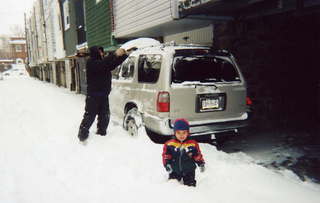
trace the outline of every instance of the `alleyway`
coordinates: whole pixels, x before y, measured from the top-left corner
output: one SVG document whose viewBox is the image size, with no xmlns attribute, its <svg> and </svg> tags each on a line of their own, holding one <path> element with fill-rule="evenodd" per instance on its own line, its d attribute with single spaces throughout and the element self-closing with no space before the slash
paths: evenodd
<svg viewBox="0 0 320 203">
<path fill-rule="evenodd" d="M 257 164 L 255 160 L 242 152 L 230 153 L 218 151 L 211 145 L 201 144 L 202 151 L 207 164 L 207 169 L 204 174 L 197 171 L 197 188 L 186 187 L 176 182 L 167 181 L 167 175 L 162 165 L 161 158 L 162 146 L 152 143 L 142 130 L 139 137 L 129 137 L 119 124 L 119 121 L 112 120 L 108 130 L 108 136 L 102 137 L 95 134 L 95 122 L 91 130 L 87 146 L 79 144 L 76 136 L 78 127 L 83 113 L 85 96 L 76 94 L 64 88 L 59 88 L 53 85 L 30 78 L 10 78 L 0 81 L 0 183 L 0 201 L 13 203 L 17 202 L 30 203 L 63 203 L 138 202 L 142 203 L 152 202 L 156 203 L 171 202 L 205 202 L 272 203 L 284 202 L 297 203 L 315 203 L 320 201 L 320 186 L 308 181 L 302 182 L 292 171 L 284 170 L 275 171 Z"/>
</svg>

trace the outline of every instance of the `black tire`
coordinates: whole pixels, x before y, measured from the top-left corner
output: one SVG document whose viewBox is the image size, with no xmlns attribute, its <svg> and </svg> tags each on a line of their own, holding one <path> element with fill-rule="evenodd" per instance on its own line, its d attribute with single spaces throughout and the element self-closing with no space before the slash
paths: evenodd
<svg viewBox="0 0 320 203">
<path fill-rule="evenodd" d="M 137 108 L 134 107 L 129 110 L 124 117 L 123 122 L 123 128 L 128 132 L 130 136 L 138 136 L 138 130 L 141 126 L 141 125 L 137 123 L 136 119 L 140 116 L 138 112 Z"/>
</svg>

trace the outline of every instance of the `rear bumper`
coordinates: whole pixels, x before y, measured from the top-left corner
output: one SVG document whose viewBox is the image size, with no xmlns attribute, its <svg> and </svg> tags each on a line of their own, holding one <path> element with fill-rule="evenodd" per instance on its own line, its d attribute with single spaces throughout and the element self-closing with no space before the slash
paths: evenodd
<svg viewBox="0 0 320 203">
<path fill-rule="evenodd" d="M 202 136 L 206 137 L 210 136 L 214 139 L 214 134 L 226 132 L 237 131 L 237 129 L 245 127 L 249 125 L 249 120 L 247 119 L 245 120 L 239 120 L 220 122 L 203 123 L 199 124 L 194 124 L 190 123 L 190 132 L 191 136 L 196 137 L 202 137 Z M 171 124 L 171 120 L 169 119 L 161 119 L 153 117 L 146 117 L 144 118 L 143 118 L 145 126 L 145 127 L 158 134 L 166 136 L 171 136 L 175 133 L 173 131 L 173 127 Z"/>
<path fill-rule="evenodd" d="M 225 132 L 235 131 L 240 128 L 242 128 L 248 126 L 249 123 L 248 120 L 241 120 L 239 121 L 231 121 L 215 123 L 211 123 L 203 125 L 191 125 L 190 128 L 190 132 L 191 136 L 199 136 L 203 135 L 220 133 Z"/>
</svg>

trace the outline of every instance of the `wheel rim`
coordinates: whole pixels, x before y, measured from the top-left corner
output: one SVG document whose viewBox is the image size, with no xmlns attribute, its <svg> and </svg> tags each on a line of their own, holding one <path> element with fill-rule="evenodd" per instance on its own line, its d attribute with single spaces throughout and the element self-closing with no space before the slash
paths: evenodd
<svg viewBox="0 0 320 203">
<path fill-rule="evenodd" d="M 128 122 L 128 126 L 127 124 L 128 129 L 128 133 L 132 136 L 136 136 L 138 132 L 138 128 L 134 120 L 135 119 L 130 119 Z"/>
</svg>

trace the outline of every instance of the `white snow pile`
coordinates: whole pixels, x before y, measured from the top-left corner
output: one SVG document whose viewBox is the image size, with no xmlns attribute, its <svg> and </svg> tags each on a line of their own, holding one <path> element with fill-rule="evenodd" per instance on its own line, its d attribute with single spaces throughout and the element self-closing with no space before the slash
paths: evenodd
<svg viewBox="0 0 320 203">
<path fill-rule="evenodd" d="M 202 151 L 207 164 L 207 169 L 204 174 L 197 171 L 197 187 L 187 187 L 176 181 L 168 181 L 161 159 L 162 145 L 153 144 L 142 130 L 138 137 L 129 137 L 119 124 L 122 122 L 112 120 L 108 129 L 108 135 L 104 137 L 94 134 L 96 123 L 92 126 L 87 146 L 80 145 L 76 136 L 84 110 L 85 97 L 56 86 L 29 78 L 17 78 L 9 80 L 0 81 L 0 184 L 0 202 L 7 203 L 125 203 L 161 203 L 166 202 L 185 203 L 189 202 L 210 203 L 234 202 L 241 203 L 278 203 L 282 202 L 299 203 L 318 203 L 320 199 L 320 189 L 319 185 L 307 182 L 302 182 L 290 171 L 275 172 L 255 164 L 251 158 L 242 153 L 229 154 L 219 151 L 209 145 L 201 144 Z"/>
<path fill-rule="evenodd" d="M 29 75 L 24 64 L 12 64 L 12 68 L 3 72 L 2 74 L 5 79 L 8 78 L 10 78 L 25 77 L 29 76 Z"/>
<path fill-rule="evenodd" d="M 150 38 L 139 38 L 132 40 L 128 41 L 121 46 L 120 48 L 122 48 L 126 50 L 131 48 L 134 47 L 139 48 L 143 48 L 153 46 L 157 46 L 161 44 L 160 42 L 154 39 Z"/>
</svg>

